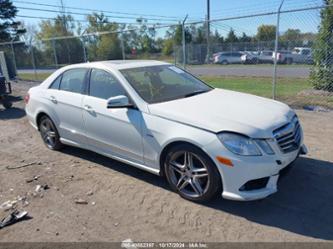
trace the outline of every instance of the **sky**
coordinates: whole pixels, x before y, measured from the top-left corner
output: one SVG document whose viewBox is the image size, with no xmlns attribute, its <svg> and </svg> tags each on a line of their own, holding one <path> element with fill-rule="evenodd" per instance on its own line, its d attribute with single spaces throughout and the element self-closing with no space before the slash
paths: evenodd
<svg viewBox="0 0 333 249">
<path fill-rule="evenodd" d="M 84 20 L 89 11 L 70 9 L 70 7 L 94 9 L 120 13 L 104 13 L 110 16 L 109 20 L 121 22 L 132 23 L 136 21 L 135 19 L 140 16 L 148 18 L 148 23 L 176 23 L 180 21 L 188 14 L 188 22 L 204 20 L 206 13 L 206 4 L 207 0 L 94 0 L 62 0 L 67 12 L 74 12 L 83 14 L 81 15 L 73 15 L 76 20 Z M 247 15 L 251 14 L 276 11 L 281 1 L 282 0 L 211 0 L 211 19 L 216 19 Z M 30 16 L 36 18 L 18 17 L 17 19 L 22 20 L 26 23 L 38 24 L 40 21 L 39 17 L 54 18 L 60 9 L 56 7 L 32 5 L 31 2 L 35 3 L 55 5 L 60 5 L 61 0 L 13 0 L 14 4 L 18 7 L 19 11 L 18 16 Z M 224 35 L 232 28 L 240 35 L 244 32 L 251 35 L 255 34 L 258 26 L 262 24 L 276 24 L 276 16 L 272 15 L 265 17 L 257 17 L 233 20 L 227 20 L 216 22 L 212 22 L 211 27 L 213 31 L 216 29 Z M 281 33 L 289 28 L 297 28 L 304 32 L 315 32 L 320 21 L 319 14 L 319 10 L 314 10 L 281 15 L 281 25 L 280 27 Z M 285 0 L 282 10 L 295 9 L 322 5 L 322 0 Z M 31 8 L 52 10 L 55 12 L 47 12 L 39 10 L 33 10 Z M 87 22 L 81 22 L 84 27 Z"/>
</svg>

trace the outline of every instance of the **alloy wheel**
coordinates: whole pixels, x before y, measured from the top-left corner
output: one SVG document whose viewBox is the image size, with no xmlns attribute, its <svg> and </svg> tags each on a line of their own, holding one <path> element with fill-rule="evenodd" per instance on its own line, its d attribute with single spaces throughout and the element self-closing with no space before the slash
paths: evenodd
<svg viewBox="0 0 333 249">
<path fill-rule="evenodd" d="M 43 119 L 41 122 L 40 126 L 40 130 L 42 137 L 43 140 L 48 147 L 52 149 L 56 146 L 57 140 L 56 136 L 56 132 L 53 126 L 53 125 L 49 119 Z"/>
<path fill-rule="evenodd" d="M 203 196 L 207 192 L 210 183 L 210 179 L 207 168 L 199 156 L 194 153 L 186 151 L 182 151 L 173 154 L 169 161 L 169 165 L 168 169 L 170 174 L 170 179 L 179 192 L 188 197 L 195 198 Z"/>
</svg>

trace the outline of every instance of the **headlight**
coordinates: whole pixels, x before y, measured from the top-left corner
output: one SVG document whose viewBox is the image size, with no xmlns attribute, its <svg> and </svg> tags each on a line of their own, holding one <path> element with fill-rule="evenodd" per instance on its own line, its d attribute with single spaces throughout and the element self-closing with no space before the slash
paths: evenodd
<svg viewBox="0 0 333 249">
<path fill-rule="evenodd" d="M 225 147 L 232 152 L 239 155 L 250 156 L 258 156 L 262 155 L 258 147 L 254 141 L 254 140 L 245 136 L 238 134 L 225 132 L 218 135 L 218 137 Z"/>
<path fill-rule="evenodd" d="M 255 141 L 259 146 L 266 154 L 271 155 L 275 154 L 271 147 L 265 139 L 255 139 Z"/>
</svg>

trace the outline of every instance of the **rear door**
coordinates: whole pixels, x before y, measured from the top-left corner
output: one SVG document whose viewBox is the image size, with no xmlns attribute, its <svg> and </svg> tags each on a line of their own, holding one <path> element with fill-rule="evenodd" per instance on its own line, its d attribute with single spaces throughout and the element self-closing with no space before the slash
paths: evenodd
<svg viewBox="0 0 333 249">
<path fill-rule="evenodd" d="M 50 101 L 50 104 L 56 116 L 57 120 L 57 125 L 61 138 L 68 140 L 75 143 L 81 144 L 85 144 L 85 137 L 84 128 L 82 120 L 82 104 L 83 96 L 88 69 L 84 68 L 77 68 L 75 69 L 71 69 L 66 71 L 59 77 L 57 79 L 51 87 L 47 92 L 47 97 Z"/>
<path fill-rule="evenodd" d="M 241 63 L 241 58 L 242 54 L 238 52 L 233 52 L 232 55 L 232 62 L 235 63 Z"/>
<path fill-rule="evenodd" d="M 104 153 L 137 163 L 143 163 L 142 128 L 143 121 L 141 112 L 137 109 L 133 108 L 123 108 L 107 109 L 107 99 L 111 97 L 122 95 L 129 96 L 121 84 L 115 76 L 108 72 L 100 69 L 92 69 L 90 75 L 89 88 L 88 95 L 85 96 L 83 100 L 83 105 L 84 111 L 83 116 L 85 127 L 88 146 L 93 150 Z"/>
</svg>

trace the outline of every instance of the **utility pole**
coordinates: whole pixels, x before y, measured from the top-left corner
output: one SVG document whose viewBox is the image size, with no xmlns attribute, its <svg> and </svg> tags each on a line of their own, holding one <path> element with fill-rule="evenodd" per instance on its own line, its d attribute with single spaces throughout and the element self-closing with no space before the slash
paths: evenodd
<svg viewBox="0 0 333 249">
<path fill-rule="evenodd" d="M 206 23 L 206 39 L 207 51 L 206 60 L 207 64 L 209 62 L 210 54 L 210 0 L 207 0 L 207 6 Z"/>
<path fill-rule="evenodd" d="M 63 30 L 64 34 L 65 35 L 67 31 L 67 20 L 65 6 L 63 0 L 60 0 L 60 11 L 62 15 L 61 19 L 62 19 Z"/>
</svg>

